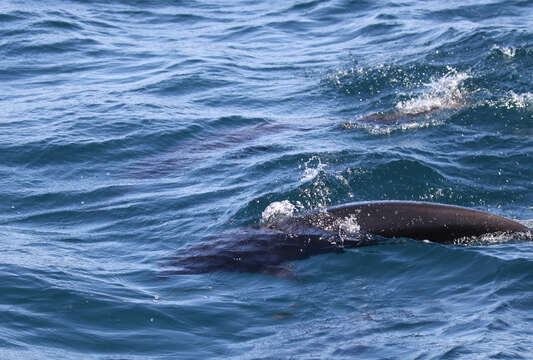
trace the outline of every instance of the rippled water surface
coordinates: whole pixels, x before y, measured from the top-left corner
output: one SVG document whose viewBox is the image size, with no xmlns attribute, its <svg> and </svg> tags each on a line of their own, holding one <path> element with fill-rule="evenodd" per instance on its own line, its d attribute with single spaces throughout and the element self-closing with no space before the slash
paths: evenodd
<svg viewBox="0 0 533 360">
<path fill-rule="evenodd" d="M 0 3 L 0 294 L 0 359 L 149 359 L 208 358 L 529 359 L 533 357 L 533 242 L 516 238 L 488 238 L 470 245 L 450 246 L 408 240 L 323 255 L 284 264 L 299 280 L 254 273 L 222 272 L 171 276 L 173 259 L 192 245 L 263 222 L 272 209 L 303 211 L 354 201 L 383 199 L 420 200 L 461 205 L 520 220 L 532 227 L 533 211 L 533 1 L 235 1 L 114 0 L 47 1 L 5 0 Z"/>
</svg>

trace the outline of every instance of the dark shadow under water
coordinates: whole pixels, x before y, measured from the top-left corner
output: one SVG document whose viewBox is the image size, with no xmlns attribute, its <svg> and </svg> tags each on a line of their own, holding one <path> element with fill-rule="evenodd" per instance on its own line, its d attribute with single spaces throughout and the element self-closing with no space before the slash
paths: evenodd
<svg viewBox="0 0 533 360">
<path fill-rule="evenodd" d="M 345 248 L 352 248 L 379 244 L 385 240 L 377 236 L 358 234 L 348 237 L 310 228 L 308 233 L 293 234 L 262 228 L 248 228 L 213 236 L 199 243 L 183 248 L 180 252 L 169 264 L 173 269 L 164 273 L 165 275 L 186 274 L 196 274 L 220 271 L 249 272 L 273 275 L 278 277 L 295 278 L 288 266 L 284 265 L 285 262 L 296 260 L 303 260 L 315 255 L 330 253 L 343 253 Z"/>
</svg>

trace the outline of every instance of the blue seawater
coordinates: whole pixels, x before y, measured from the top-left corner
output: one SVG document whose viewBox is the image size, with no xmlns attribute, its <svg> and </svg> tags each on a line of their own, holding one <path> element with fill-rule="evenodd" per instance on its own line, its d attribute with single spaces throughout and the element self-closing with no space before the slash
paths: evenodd
<svg viewBox="0 0 533 360">
<path fill-rule="evenodd" d="M 304 211 L 351 201 L 385 199 L 420 200 L 461 205 L 517 219 L 531 226 L 533 211 L 533 0 L 425 1 L 359 1 L 337 0 L 259 1 L 174 0 L 3 0 L 0 4 L 0 359 L 188 359 L 211 358 L 268 359 L 288 358 L 407 359 L 533 359 L 533 242 L 512 238 L 488 238 L 475 243 L 450 246 L 408 240 L 318 256 L 286 264 L 303 282 L 260 274 L 221 272 L 193 275 L 161 276 L 183 249 L 219 234 L 262 223 L 266 209 Z M 400 122 L 371 119 L 374 113 L 404 115 Z"/>
</svg>

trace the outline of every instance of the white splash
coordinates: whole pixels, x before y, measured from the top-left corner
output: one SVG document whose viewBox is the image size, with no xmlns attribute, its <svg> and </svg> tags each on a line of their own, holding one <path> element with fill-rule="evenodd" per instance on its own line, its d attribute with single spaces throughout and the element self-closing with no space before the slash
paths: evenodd
<svg viewBox="0 0 533 360">
<path fill-rule="evenodd" d="M 516 49 L 511 47 L 501 47 L 497 45 L 495 45 L 490 49 L 494 51 L 495 50 L 500 52 L 505 56 L 513 58 L 516 54 Z"/>
<path fill-rule="evenodd" d="M 296 206 L 291 203 L 291 202 L 287 200 L 282 200 L 284 201 L 274 202 L 268 205 L 262 213 L 262 217 L 261 222 L 266 223 L 271 222 L 276 219 L 284 217 L 292 216 L 296 210 Z"/>
<path fill-rule="evenodd" d="M 303 168 L 304 166 L 304 170 L 301 180 L 300 178 L 300 182 L 304 183 L 312 180 L 328 165 L 322 163 L 320 157 L 319 157 L 315 155 L 305 162 L 304 163 Z M 300 168 L 302 167 L 300 164 Z"/>
<path fill-rule="evenodd" d="M 449 68 L 449 72 L 442 77 L 434 80 L 424 85 L 429 89 L 417 96 L 408 100 L 398 102 L 396 105 L 397 110 L 404 114 L 420 114 L 439 109 L 451 109 L 463 107 L 465 103 L 465 93 L 460 86 L 463 81 L 471 76 L 467 74 L 457 72 L 454 68 Z"/>
<path fill-rule="evenodd" d="M 343 234 L 354 234 L 359 232 L 360 230 L 360 226 L 357 221 L 357 217 L 352 215 L 341 220 L 339 224 L 338 225 L 339 232 Z"/>
<path fill-rule="evenodd" d="M 504 97 L 496 100 L 487 100 L 486 104 L 493 107 L 502 107 L 508 109 L 516 109 L 533 110 L 533 94 L 529 92 L 518 94 L 511 90 L 506 93 Z"/>
<path fill-rule="evenodd" d="M 508 94 L 509 96 L 507 103 L 512 104 L 517 108 L 524 108 L 533 107 L 533 94 L 528 92 L 527 93 L 517 94 L 510 90 Z"/>
</svg>

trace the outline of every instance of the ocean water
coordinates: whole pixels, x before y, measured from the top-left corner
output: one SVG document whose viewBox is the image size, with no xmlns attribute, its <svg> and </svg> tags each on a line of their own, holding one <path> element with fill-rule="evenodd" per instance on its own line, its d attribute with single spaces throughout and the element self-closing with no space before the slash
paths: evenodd
<svg viewBox="0 0 533 360">
<path fill-rule="evenodd" d="M 0 7 L 0 359 L 166 359 L 231 358 L 239 359 L 322 358 L 393 359 L 533 359 L 533 241 L 493 236 L 467 245 L 447 246 L 410 240 L 322 255 L 286 264 L 302 281 L 262 274 L 230 272 L 161 276 L 172 269 L 172 259 L 191 245 L 264 222 L 272 211 L 305 211 L 352 201 L 390 199 L 438 202 L 480 209 L 533 225 L 533 1 L 359 1 L 337 0 L 293 1 L 51 0 L 2 0 Z"/>
</svg>

